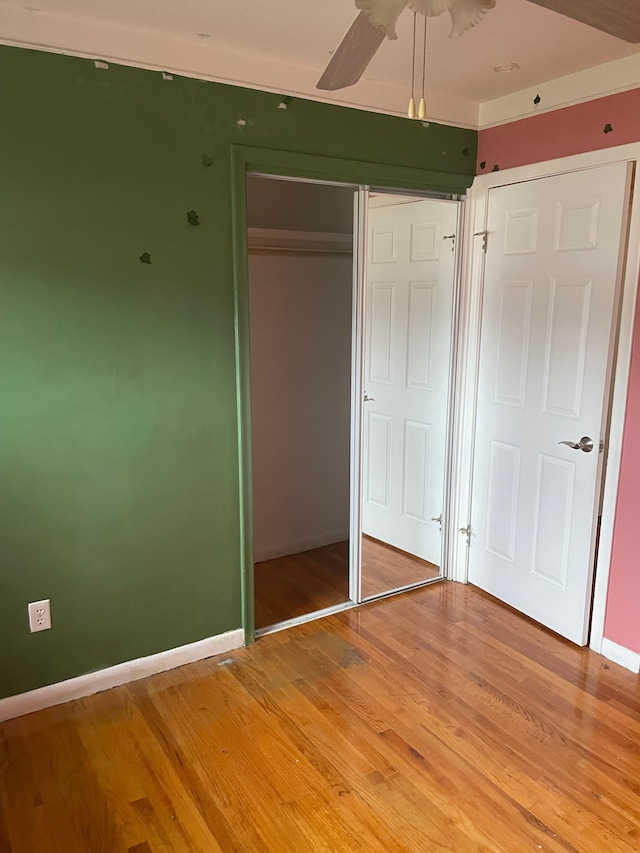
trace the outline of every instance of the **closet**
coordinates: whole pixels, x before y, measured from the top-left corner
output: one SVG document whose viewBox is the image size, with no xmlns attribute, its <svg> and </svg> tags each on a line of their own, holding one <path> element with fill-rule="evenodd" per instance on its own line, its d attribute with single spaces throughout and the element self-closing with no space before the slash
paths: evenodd
<svg viewBox="0 0 640 853">
<path fill-rule="evenodd" d="M 346 187 L 249 176 L 247 183 L 247 210 L 249 261 L 253 507 L 256 630 L 260 632 L 286 621 L 349 601 L 349 494 L 353 275 L 353 190 Z"/>
</svg>

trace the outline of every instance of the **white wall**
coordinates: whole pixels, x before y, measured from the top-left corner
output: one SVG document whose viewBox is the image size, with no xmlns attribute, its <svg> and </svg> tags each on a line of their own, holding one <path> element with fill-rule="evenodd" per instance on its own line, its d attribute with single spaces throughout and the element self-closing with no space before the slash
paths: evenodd
<svg viewBox="0 0 640 853">
<path fill-rule="evenodd" d="M 254 520 L 254 560 L 259 561 L 348 539 L 349 523 L 349 466 L 352 261 L 351 256 L 271 254 L 251 254 L 249 261 L 250 285 Z"/>
</svg>

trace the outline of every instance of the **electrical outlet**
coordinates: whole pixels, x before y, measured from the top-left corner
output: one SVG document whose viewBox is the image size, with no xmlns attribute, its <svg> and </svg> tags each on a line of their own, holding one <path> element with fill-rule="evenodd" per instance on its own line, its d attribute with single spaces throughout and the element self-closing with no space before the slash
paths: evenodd
<svg viewBox="0 0 640 853">
<path fill-rule="evenodd" d="M 50 599 L 33 602 L 28 604 L 29 623 L 30 629 L 32 633 L 50 629 L 52 627 L 51 620 Z"/>
</svg>

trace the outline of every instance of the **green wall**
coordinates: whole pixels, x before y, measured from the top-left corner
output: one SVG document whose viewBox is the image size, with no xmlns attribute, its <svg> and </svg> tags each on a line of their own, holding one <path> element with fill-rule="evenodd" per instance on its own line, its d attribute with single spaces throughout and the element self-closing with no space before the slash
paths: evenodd
<svg viewBox="0 0 640 853">
<path fill-rule="evenodd" d="M 399 167 L 432 171 L 424 179 L 458 191 L 473 180 L 476 133 L 300 101 L 278 111 L 279 96 L 248 90 L 121 67 L 97 70 L 92 61 L 4 47 L 0 50 L 0 645 L 0 698 L 241 627 L 242 602 L 238 438 L 232 237 L 232 145 L 335 158 L 353 160 L 385 165 L 389 180 L 403 178 Z M 27 624 L 27 602 L 50 597 L 54 629 L 31 636 Z M 189 225 L 186 213 L 195 209 L 201 225 Z"/>
</svg>

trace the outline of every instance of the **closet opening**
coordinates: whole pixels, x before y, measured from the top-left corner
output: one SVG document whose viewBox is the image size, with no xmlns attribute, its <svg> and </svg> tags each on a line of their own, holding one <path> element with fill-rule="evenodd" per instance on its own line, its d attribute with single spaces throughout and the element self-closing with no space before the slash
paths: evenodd
<svg viewBox="0 0 640 853">
<path fill-rule="evenodd" d="M 353 295 L 353 187 L 247 175 L 247 214 L 249 257 L 249 277 L 255 623 L 257 635 L 305 616 L 350 605 L 350 458 Z"/>
<path fill-rule="evenodd" d="M 256 636 L 377 598 L 426 585 L 446 577 L 452 425 L 452 380 L 455 362 L 459 267 L 457 245 L 463 213 L 458 198 L 432 197 L 330 183 L 247 174 L 247 200 L 251 405 L 254 609 Z"/>
</svg>

